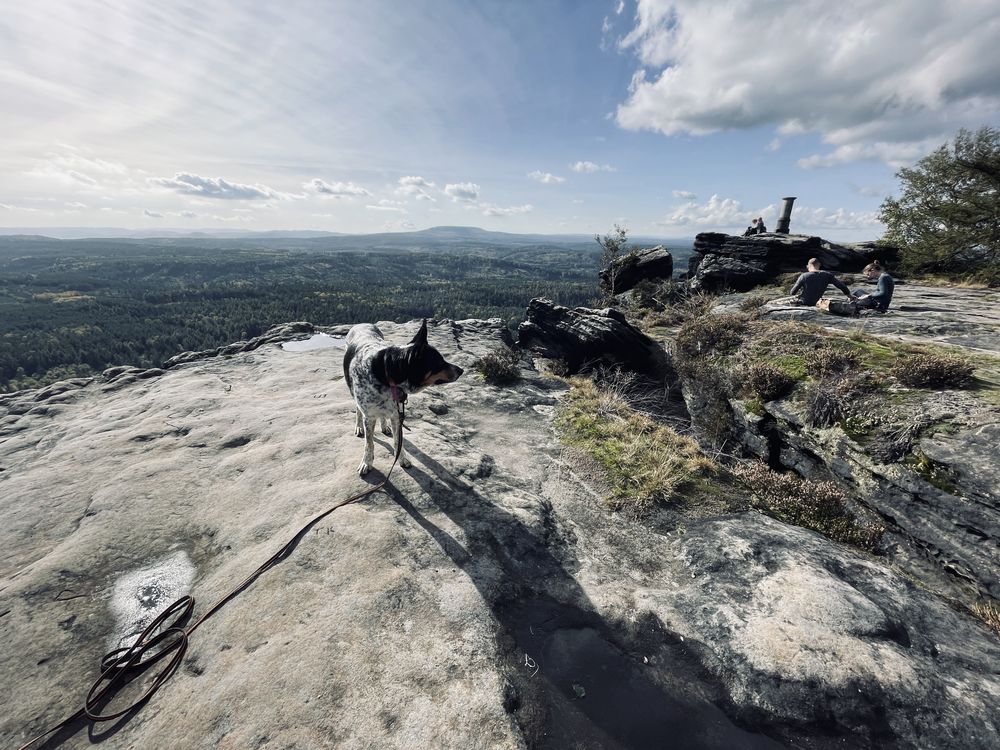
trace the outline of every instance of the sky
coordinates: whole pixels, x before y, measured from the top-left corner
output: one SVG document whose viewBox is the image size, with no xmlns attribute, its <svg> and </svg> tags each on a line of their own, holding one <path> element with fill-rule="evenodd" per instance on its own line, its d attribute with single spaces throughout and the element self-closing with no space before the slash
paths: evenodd
<svg viewBox="0 0 1000 750">
<path fill-rule="evenodd" d="M 880 202 L 899 189 L 895 174 L 953 137 L 958 129 L 1000 125 L 1000 11 L 998 0 L 796 0 L 365 0 L 284 0 L 280 3 L 251 0 L 0 0 L 0 227 L 119 227 L 139 229 L 304 229 L 360 233 L 461 225 L 511 232 L 594 234 L 621 223 L 634 235 L 686 237 L 701 231 L 741 231 L 758 215 L 773 229 L 783 196 L 797 196 L 791 230 L 846 241 L 878 238 Z"/>
</svg>

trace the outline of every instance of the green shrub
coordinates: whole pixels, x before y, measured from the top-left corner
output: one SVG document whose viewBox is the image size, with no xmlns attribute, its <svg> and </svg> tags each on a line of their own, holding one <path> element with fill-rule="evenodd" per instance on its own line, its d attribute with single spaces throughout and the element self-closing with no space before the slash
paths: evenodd
<svg viewBox="0 0 1000 750">
<path fill-rule="evenodd" d="M 484 379 L 488 383 L 496 385 L 506 385 L 517 381 L 520 377 L 520 355 L 517 350 L 501 345 L 474 361 L 472 366 Z"/>
<path fill-rule="evenodd" d="M 732 472 L 744 483 L 751 494 L 751 505 L 764 513 L 785 522 L 814 530 L 836 540 L 869 551 L 877 551 L 885 528 L 879 524 L 857 520 L 847 508 L 846 497 L 834 483 L 802 479 L 793 474 L 781 474 L 773 471 L 761 462 L 747 462 L 731 467 Z"/>
<path fill-rule="evenodd" d="M 900 358 L 892 368 L 891 373 L 901 384 L 913 388 L 959 388 L 967 385 L 971 382 L 974 369 L 973 365 L 963 357 L 948 354 L 924 353 Z"/>
<path fill-rule="evenodd" d="M 684 356 L 691 358 L 703 357 L 713 353 L 728 354 L 738 347 L 747 331 L 747 319 L 740 315 L 707 315 L 685 321 L 676 335 L 676 345 L 679 352 Z"/>
<path fill-rule="evenodd" d="M 756 362 L 745 368 L 742 374 L 742 385 L 745 391 L 757 397 L 764 402 L 776 400 L 787 394 L 795 384 L 795 379 L 789 375 L 781 368 L 766 362 Z"/>
</svg>

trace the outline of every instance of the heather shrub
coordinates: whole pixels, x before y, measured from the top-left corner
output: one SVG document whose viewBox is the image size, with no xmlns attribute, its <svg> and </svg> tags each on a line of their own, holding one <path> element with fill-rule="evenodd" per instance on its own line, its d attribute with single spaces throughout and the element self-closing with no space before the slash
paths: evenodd
<svg viewBox="0 0 1000 750">
<path fill-rule="evenodd" d="M 841 373 L 855 368 L 858 364 L 858 354 L 853 351 L 825 346 L 815 351 L 806 361 L 806 366 L 808 373 L 816 377 L 823 377 L 827 375 Z"/>
<path fill-rule="evenodd" d="M 763 401 L 770 401 L 781 398 L 789 392 L 796 382 L 794 378 L 778 367 L 766 362 L 756 362 L 745 368 L 742 373 L 742 385 L 744 390 Z"/>
<path fill-rule="evenodd" d="M 682 355 L 692 358 L 706 356 L 711 353 L 729 353 L 739 346 L 747 330 L 747 319 L 740 315 L 706 315 L 688 320 L 682 325 L 676 336 L 676 347 Z"/>
<path fill-rule="evenodd" d="M 933 353 L 923 353 L 900 358 L 892 368 L 891 373 L 901 384 L 913 388 L 959 388 L 969 384 L 972 378 L 974 367 L 969 361 L 962 357 L 954 355 Z"/>
<path fill-rule="evenodd" d="M 496 385 L 506 385 L 517 381 L 520 377 L 520 371 L 519 364 L 520 356 L 517 350 L 501 345 L 474 361 L 472 366 L 484 379 L 488 383 Z"/>
<path fill-rule="evenodd" d="M 769 301 L 767 296 L 759 294 L 752 294 L 743 299 L 739 305 L 740 310 L 748 313 L 752 313 L 758 310 Z"/>
<path fill-rule="evenodd" d="M 731 467 L 732 472 L 744 483 L 751 494 L 751 505 L 764 513 L 785 522 L 814 530 L 832 539 L 870 551 L 876 551 L 885 530 L 880 524 L 857 520 L 847 507 L 846 497 L 834 483 L 802 479 L 793 474 L 774 472 L 761 462 L 745 462 Z"/>
</svg>

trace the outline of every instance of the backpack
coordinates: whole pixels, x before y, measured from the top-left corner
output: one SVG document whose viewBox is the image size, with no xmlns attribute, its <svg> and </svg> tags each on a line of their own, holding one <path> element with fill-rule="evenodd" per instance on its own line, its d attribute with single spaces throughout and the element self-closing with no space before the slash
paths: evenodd
<svg viewBox="0 0 1000 750">
<path fill-rule="evenodd" d="M 859 307 L 857 302 L 853 300 L 845 300 L 822 298 L 816 303 L 816 308 L 833 315 L 848 317 L 859 317 Z"/>
</svg>

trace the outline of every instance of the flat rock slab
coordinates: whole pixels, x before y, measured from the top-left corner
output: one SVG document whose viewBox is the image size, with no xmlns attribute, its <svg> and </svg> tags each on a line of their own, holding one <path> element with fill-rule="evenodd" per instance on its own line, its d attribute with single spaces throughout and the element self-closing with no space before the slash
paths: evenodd
<svg viewBox="0 0 1000 750">
<path fill-rule="evenodd" d="M 682 744 L 690 748 L 873 747 L 909 747 L 918 729 L 929 746 L 989 747 L 1000 668 L 994 636 L 879 566 L 817 536 L 808 534 L 809 554 L 796 554 L 805 532 L 749 514 L 698 527 L 686 538 L 606 511 L 593 487 L 578 475 L 579 461 L 563 454 L 550 423 L 565 384 L 524 367 L 522 382 L 507 390 L 487 386 L 472 375 L 409 401 L 406 438 L 413 469 L 394 471 L 388 489 L 338 511 L 307 533 L 291 554 L 197 630 L 178 672 L 141 712 L 121 726 L 92 729 L 105 748 L 633 748 Z M 374 472 L 363 481 L 354 473 L 361 450 L 337 348 L 285 351 L 280 342 L 316 332 L 306 323 L 265 339 L 183 358 L 147 379 L 127 370 L 54 388 L 42 402 L 33 391 L 0 401 L 0 638 L 0 745 L 15 746 L 79 708 L 106 649 L 129 635 L 158 604 L 189 590 L 198 616 L 288 540 L 314 515 L 381 478 L 391 461 L 389 438 L 379 438 Z M 440 321 L 431 326 L 430 342 L 464 369 L 503 340 L 500 321 Z M 845 689 L 844 664 L 823 665 L 815 654 L 851 655 L 851 669 L 867 681 L 860 696 Z M 76 723 L 47 746 L 89 747 L 87 728 Z M 389 341 L 405 343 L 417 329 L 414 323 L 381 325 Z M 830 622 L 816 615 L 818 581 L 824 612 L 837 613 Z M 925 710 L 930 695 L 936 721 L 909 718 Z M 897 620 L 908 629 L 910 645 L 898 634 Z"/>
</svg>

